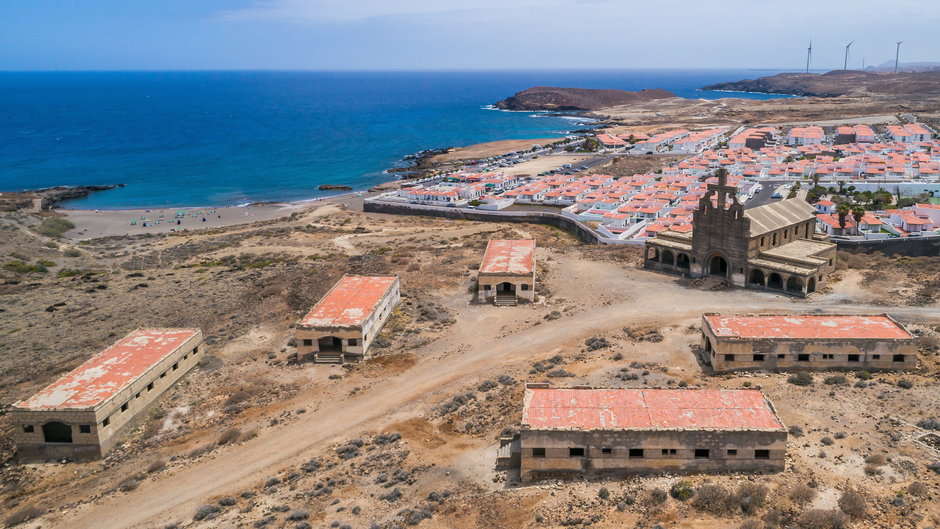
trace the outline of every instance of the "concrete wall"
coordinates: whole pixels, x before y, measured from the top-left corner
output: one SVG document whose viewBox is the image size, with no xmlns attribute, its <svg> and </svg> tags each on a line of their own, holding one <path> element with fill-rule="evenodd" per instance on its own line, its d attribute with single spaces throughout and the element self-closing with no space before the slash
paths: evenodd
<svg viewBox="0 0 940 529">
<path fill-rule="evenodd" d="M 508 282 L 514 285 L 516 289 L 515 294 L 517 299 L 531 302 L 535 300 L 535 277 L 534 272 L 532 274 L 523 276 L 519 275 L 497 274 L 479 274 L 477 284 L 479 301 L 495 300 L 497 292 L 496 287 L 499 283 Z M 523 285 L 527 285 L 527 290 L 523 290 Z"/>
<path fill-rule="evenodd" d="M 557 227 L 575 235 L 584 243 L 593 244 L 600 244 L 599 235 L 592 230 L 576 221 L 558 213 L 545 212 L 495 211 L 468 210 L 464 208 L 453 208 L 413 205 L 409 204 L 395 204 L 386 202 L 365 200 L 363 208 L 365 212 L 392 214 L 417 215 L 445 218 L 487 222 L 501 222 L 545 224 Z"/>
<path fill-rule="evenodd" d="M 862 370 L 908 370 L 916 367 L 917 357 L 917 346 L 913 339 L 905 340 L 880 340 L 870 339 L 848 340 L 798 340 L 794 339 L 752 340 L 726 340 L 717 338 L 709 328 L 703 326 L 702 345 L 707 354 L 713 368 L 717 371 L 760 369 L 764 370 L 793 369 L 820 370 L 845 369 Z M 897 362 L 894 355 L 903 355 L 903 360 Z"/>
<path fill-rule="evenodd" d="M 851 241 L 833 239 L 839 250 L 859 254 L 881 252 L 887 255 L 900 255 L 914 257 L 940 255 L 940 237 L 916 237 L 911 237 L 869 240 Z"/>
<path fill-rule="evenodd" d="M 340 362 L 350 362 L 361 361 L 367 353 L 375 338 L 400 301 L 400 280 L 396 279 L 379 303 L 366 319 L 362 326 L 338 327 L 319 326 L 315 327 L 306 327 L 298 325 L 295 331 L 295 337 L 298 359 L 312 361 L 322 360 L 319 356 L 319 348 L 318 339 L 324 337 L 333 337 L 340 338 L 342 342 Z M 349 339 L 355 340 L 357 345 L 350 345 Z"/>
<path fill-rule="evenodd" d="M 601 431 L 591 432 L 560 430 L 524 430 L 520 433 L 521 449 L 521 478 L 525 482 L 554 478 L 576 478 L 615 477 L 636 474 L 718 472 L 777 472 L 784 470 L 787 435 L 785 431 L 707 431 L 697 430 Z M 570 448 L 584 449 L 584 457 L 570 456 Z M 707 458 L 696 458 L 696 449 L 709 450 Z M 630 449 L 643 449 L 642 457 L 630 457 Z M 768 459 L 756 459 L 756 450 L 766 450 Z M 532 456 L 535 448 L 545 449 L 545 457 Z"/>
<path fill-rule="evenodd" d="M 154 404 L 162 394 L 194 367 L 205 354 L 201 331 L 160 362 L 149 369 L 126 388 L 94 408 L 75 410 L 30 410 L 14 408 L 9 412 L 14 426 L 14 440 L 17 446 L 17 456 L 22 461 L 37 461 L 66 458 L 78 460 L 92 459 L 103 456 L 134 425 L 134 421 Z M 45 443 L 42 425 L 54 421 L 71 425 L 72 443 Z M 81 425 L 90 426 L 90 433 L 81 433 Z M 25 432 L 25 426 L 33 426 L 33 433 Z"/>
</svg>

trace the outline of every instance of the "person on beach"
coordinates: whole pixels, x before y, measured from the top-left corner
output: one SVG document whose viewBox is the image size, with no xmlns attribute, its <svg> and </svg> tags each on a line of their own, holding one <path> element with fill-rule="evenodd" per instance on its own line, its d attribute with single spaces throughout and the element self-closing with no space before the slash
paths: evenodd
<svg viewBox="0 0 940 529">
<path fill-rule="evenodd" d="M 181 224 L 181 220 L 177 219 L 177 225 L 180 225 Z"/>
</svg>

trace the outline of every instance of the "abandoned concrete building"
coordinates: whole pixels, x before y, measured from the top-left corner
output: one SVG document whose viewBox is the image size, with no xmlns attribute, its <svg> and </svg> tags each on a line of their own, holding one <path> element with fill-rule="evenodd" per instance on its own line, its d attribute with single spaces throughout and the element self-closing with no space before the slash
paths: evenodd
<svg viewBox="0 0 940 529">
<path fill-rule="evenodd" d="M 331 289 L 296 326 L 295 337 L 299 359 L 322 363 L 340 363 L 361 361 L 381 329 L 400 301 L 400 280 L 393 276 L 344 276 Z"/>
<path fill-rule="evenodd" d="M 516 305 L 519 300 L 532 302 L 535 298 L 535 240 L 490 240 L 487 246 L 478 276 L 478 301 L 492 301 L 497 305 Z"/>
<path fill-rule="evenodd" d="M 790 314 L 728 315 L 705 313 L 702 319 L 702 349 L 707 360 L 716 371 L 755 369 L 771 370 L 784 369 L 860 369 L 864 370 L 911 369 L 917 366 L 917 348 L 916 338 L 888 315 L 806 315 Z"/>
<path fill-rule="evenodd" d="M 18 457 L 22 461 L 39 461 L 57 459 L 87 460 L 102 457 L 132 424 L 133 420 L 152 405 L 171 386 L 198 363 L 204 354 L 201 331 L 197 329 L 137 329 L 25 401 L 16 402 L 10 411 Z"/>
<path fill-rule="evenodd" d="M 627 389 L 551 388 L 546 384 L 530 384 L 526 386 L 521 431 L 515 444 L 522 482 L 528 483 L 542 479 L 612 477 L 648 473 L 775 472 L 784 470 L 787 432 L 771 403 L 757 390 Z"/>
<path fill-rule="evenodd" d="M 693 215 L 693 230 L 687 234 L 668 230 L 646 241 L 645 267 L 695 277 L 713 276 L 726 279 L 733 286 L 784 292 L 804 296 L 820 288 L 833 268 L 837 247 L 828 241 L 827 236 L 815 233 L 815 209 L 803 199 L 791 198 L 745 210 L 736 198 L 736 187 L 727 185 L 725 172 L 719 171 L 718 184 L 710 184 Z"/>
</svg>

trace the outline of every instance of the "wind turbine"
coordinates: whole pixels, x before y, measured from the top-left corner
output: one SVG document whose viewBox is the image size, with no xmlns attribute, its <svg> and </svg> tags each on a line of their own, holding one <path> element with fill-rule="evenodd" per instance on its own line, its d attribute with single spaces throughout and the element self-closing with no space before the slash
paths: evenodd
<svg viewBox="0 0 940 529">
<path fill-rule="evenodd" d="M 896 50 L 896 56 L 894 72 L 895 74 L 898 72 L 899 60 L 899 52 L 900 46 L 905 42 L 903 41 L 897 41 L 896 44 L 897 45 Z"/>
<path fill-rule="evenodd" d="M 847 44 L 844 44 L 845 48 L 844 70 L 847 70 L 848 59 L 849 55 L 850 48 L 851 46 L 857 39 L 853 39 L 852 41 Z"/>
<path fill-rule="evenodd" d="M 812 49 L 812 40 L 810 40 L 808 49 L 807 49 L 806 70 L 807 75 L 809 72 L 811 59 Z"/>
</svg>

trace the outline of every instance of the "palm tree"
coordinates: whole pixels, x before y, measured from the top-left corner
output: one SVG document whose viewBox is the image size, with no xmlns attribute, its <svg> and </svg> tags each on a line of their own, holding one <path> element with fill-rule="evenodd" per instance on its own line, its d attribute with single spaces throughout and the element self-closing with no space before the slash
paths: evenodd
<svg viewBox="0 0 940 529">
<path fill-rule="evenodd" d="M 846 225 L 846 218 L 851 212 L 850 207 L 845 203 L 841 203 L 836 207 L 840 227 L 844 232 Z"/>
<path fill-rule="evenodd" d="M 856 205 L 851 209 L 851 214 L 854 219 L 856 223 L 856 235 L 860 234 L 860 223 L 865 214 L 865 210 L 861 205 Z"/>
</svg>

